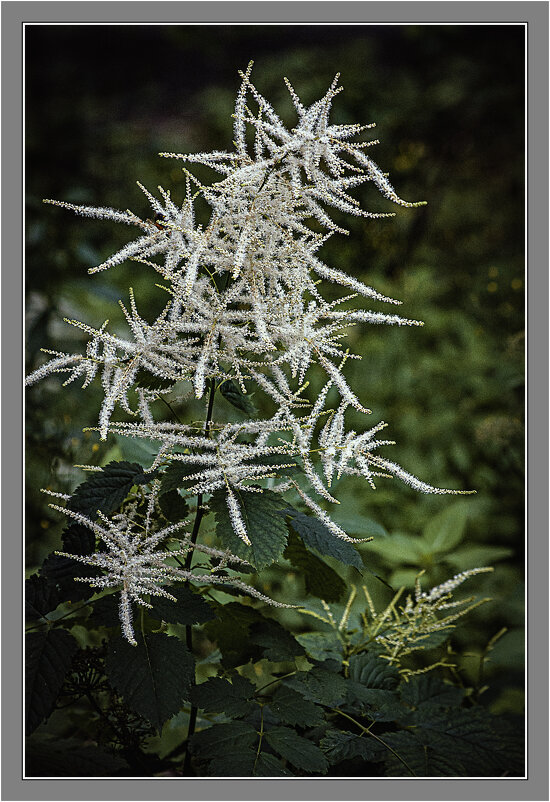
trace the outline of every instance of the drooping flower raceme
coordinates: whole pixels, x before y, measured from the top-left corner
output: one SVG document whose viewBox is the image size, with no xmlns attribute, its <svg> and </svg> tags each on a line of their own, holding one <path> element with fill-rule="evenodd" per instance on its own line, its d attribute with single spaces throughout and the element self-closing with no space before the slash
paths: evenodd
<svg viewBox="0 0 550 802">
<path fill-rule="evenodd" d="M 65 383 L 81 378 L 85 388 L 99 373 L 104 392 L 97 429 L 103 441 L 110 433 L 144 438 L 161 443 L 152 470 L 172 462 L 185 466 L 188 492 L 202 495 L 224 490 L 230 519 L 236 534 L 248 545 L 251 537 L 236 494 L 244 489 L 262 491 L 258 484 L 269 477 L 273 493 L 295 489 L 308 507 L 338 538 L 351 539 L 321 505 L 337 501 L 330 491 L 334 476 L 361 475 L 373 489 L 375 477 L 394 476 L 423 493 L 460 493 L 428 485 L 376 451 L 392 441 L 376 439 L 384 423 L 358 432 L 346 429 L 345 413 L 349 406 L 366 415 L 371 412 L 346 380 L 345 361 L 359 356 L 350 353 L 344 341 L 347 329 L 358 324 L 423 325 L 396 314 L 349 306 L 357 298 L 394 305 L 401 304 L 342 271 L 325 264 L 317 254 L 329 237 L 346 232 L 330 218 L 330 209 L 367 218 L 392 216 L 363 210 L 351 193 L 356 186 L 369 182 L 390 201 L 401 206 L 421 206 L 401 200 L 383 172 L 365 152 L 375 141 L 352 141 L 371 125 L 333 125 L 328 121 L 332 102 L 340 90 L 337 75 L 324 97 L 306 108 L 286 80 L 298 122 L 290 129 L 250 81 L 251 63 L 242 78 L 234 113 L 234 150 L 192 154 L 162 153 L 164 157 L 212 168 L 220 178 L 205 186 L 184 166 L 186 193 L 180 206 L 162 186 L 157 197 L 140 184 L 151 207 L 155 222 L 131 212 L 46 200 L 84 216 L 125 223 L 138 229 L 138 237 L 88 272 L 105 271 L 131 258 L 153 269 L 167 293 L 167 304 L 151 324 L 139 313 L 131 288 L 128 307 L 121 303 L 129 331 L 127 338 L 72 320 L 90 339 L 83 354 L 49 352 L 53 358 L 28 377 L 27 385 L 54 373 L 68 374 Z M 246 393 L 245 381 L 252 381 L 277 409 L 270 417 L 252 419 L 237 425 L 214 421 L 202 433 L 196 426 L 155 420 L 152 402 L 179 382 L 189 382 L 196 397 L 230 380 Z M 130 531 L 85 521 L 110 550 L 95 556 L 95 565 L 106 571 L 104 587 L 121 585 L 124 610 L 130 598 L 143 604 L 143 595 L 185 576 L 179 568 L 162 569 L 169 552 L 155 551 L 160 533 L 144 540 Z M 315 400 L 307 398 L 308 374 L 314 368 L 325 373 L 325 385 Z M 282 477 L 273 467 L 275 459 L 279 467 L 299 461 L 307 482 Z M 193 206 L 198 195 L 211 209 L 207 226 L 197 223 Z M 322 295 L 324 281 L 341 286 L 345 296 L 329 303 Z M 135 422 L 115 422 L 117 407 L 135 418 Z M 120 609 L 128 638 L 131 632 L 129 614 Z M 328 405 L 329 392 L 337 394 L 336 404 Z M 160 391 L 143 376 L 161 382 Z M 121 569 L 121 553 L 129 557 Z"/>
</svg>

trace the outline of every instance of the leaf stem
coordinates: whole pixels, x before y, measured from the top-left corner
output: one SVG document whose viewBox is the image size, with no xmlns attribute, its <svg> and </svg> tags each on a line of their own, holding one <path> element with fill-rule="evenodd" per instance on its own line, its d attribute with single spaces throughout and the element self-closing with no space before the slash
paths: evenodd
<svg viewBox="0 0 550 802">
<path fill-rule="evenodd" d="M 405 767 L 409 771 L 412 776 L 417 776 L 415 772 L 399 754 L 390 746 L 378 736 L 373 733 L 370 729 L 362 725 L 352 717 L 340 709 L 338 708 L 332 708 L 333 711 L 346 718 L 357 726 L 362 732 L 362 734 L 367 734 L 376 740 L 392 753 Z"/>
</svg>

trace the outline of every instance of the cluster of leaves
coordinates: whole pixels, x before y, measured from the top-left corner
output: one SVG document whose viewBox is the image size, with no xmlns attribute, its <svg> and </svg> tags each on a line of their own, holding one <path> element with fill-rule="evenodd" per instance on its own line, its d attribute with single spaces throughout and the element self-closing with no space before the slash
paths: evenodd
<svg viewBox="0 0 550 802">
<path fill-rule="evenodd" d="M 295 634 L 256 604 L 219 593 L 199 592 L 188 584 L 171 588 L 178 601 L 151 597 L 152 608 L 142 611 L 138 645 L 133 647 L 119 634 L 118 605 L 113 594 L 98 593 L 78 580 L 81 565 L 53 553 L 26 582 L 27 764 L 29 776 L 115 776 L 181 774 L 182 756 L 189 751 L 192 773 L 199 776 L 277 777 L 282 776 L 520 776 L 522 749 L 518 725 L 507 717 L 491 715 L 464 683 L 444 654 L 453 626 L 424 636 L 429 674 L 417 673 L 387 656 L 367 624 L 368 611 L 358 614 L 352 610 L 354 592 L 346 604 L 339 602 L 348 586 L 326 559 L 360 579 L 366 568 L 354 545 L 335 539 L 319 520 L 281 502 L 267 491 L 242 495 L 243 508 L 250 524 L 254 568 L 259 569 L 282 557 L 304 575 L 309 600 L 302 609 L 302 631 Z M 138 463 L 112 463 L 76 488 L 67 505 L 87 515 L 94 508 L 108 514 L 121 509 L 150 478 Z M 169 520 L 189 514 L 178 491 L 182 480 L 169 468 L 161 476 L 163 508 Z M 83 526 L 72 524 L 63 533 L 63 547 L 81 555 L 95 548 L 93 534 Z M 226 546 L 235 538 L 223 502 L 213 493 L 208 504 L 219 541 Z M 198 731 L 188 740 L 189 716 L 198 709 Z M 193 654 L 188 648 L 185 628 L 195 626 Z M 309 631 L 304 621 L 313 621 L 316 628 Z M 63 719 L 71 709 L 70 727 Z"/>
</svg>

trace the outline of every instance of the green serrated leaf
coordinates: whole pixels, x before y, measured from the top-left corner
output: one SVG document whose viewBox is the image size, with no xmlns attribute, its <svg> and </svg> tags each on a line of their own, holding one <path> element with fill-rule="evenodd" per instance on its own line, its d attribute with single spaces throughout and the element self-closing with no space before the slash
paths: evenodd
<svg viewBox="0 0 550 802">
<path fill-rule="evenodd" d="M 50 736 L 35 734 L 27 739 L 25 754 L 26 777 L 83 777 L 87 776 L 98 777 L 112 777 L 128 770 L 128 765 L 122 757 L 105 752 L 95 745 L 84 745 L 78 739 L 62 738 L 58 739 Z"/>
<path fill-rule="evenodd" d="M 347 688 L 347 682 L 341 675 L 320 667 L 315 667 L 307 672 L 300 672 L 284 681 L 284 684 L 301 694 L 304 698 L 315 703 L 332 707 L 337 706 L 343 702 L 346 696 Z"/>
<path fill-rule="evenodd" d="M 278 727 L 264 732 L 264 737 L 270 746 L 279 754 L 297 768 L 310 773 L 325 774 L 328 768 L 328 762 L 322 751 L 315 744 L 299 735 L 293 730 L 286 727 Z"/>
<path fill-rule="evenodd" d="M 349 668 L 349 673 L 350 679 L 362 685 L 367 688 L 393 691 L 397 686 L 400 679 L 400 675 L 398 669 L 391 665 L 376 654 L 371 652 L 365 652 L 350 657 Z"/>
<path fill-rule="evenodd" d="M 339 600 L 345 592 L 347 587 L 345 583 L 338 574 L 323 561 L 307 550 L 298 536 L 291 531 L 288 540 L 283 556 L 291 562 L 301 573 L 305 580 L 305 591 L 327 602 L 334 602 Z"/>
<path fill-rule="evenodd" d="M 200 624 L 213 620 L 216 616 L 210 605 L 187 585 L 170 586 L 169 592 L 176 597 L 177 602 L 161 597 L 151 597 L 150 601 L 152 608 L 149 612 L 150 617 L 170 623 L 177 623 L 185 625 Z"/>
<path fill-rule="evenodd" d="M 227 745 L 223 752 L 218 753 L 210 759 L 209 766 L 209 775 L 216 777 L 249 777 L 253 776 L 254 766 L 256 759 L 256 749 L 249 746 L 240 746 L 234 747 Z"/>
<path fill-rule="evenodd" d="M 387 748 L 385 756 L 386 775 L 392 777 L 409 777 L 468 776 L 465 768 L 456 755 L 444 755 L 419 740 L 416 734 L 406 731 L 383 733 L 380 737 Z"/>
<path fill-rule="evenodd" d="M 233 379 L 228 379 L 221 383 L 219 387 L 220 392 L 223 397 L 236 408 L 249 415 L 255 415 L 257 410 L 249 395 L 243 393 L 239 385 Z"/>
<path fill-rule="evenodd" d="M 372 720 L 382 722 L 407 720 L 410 715 L 410 711 L 402 705 L 396 692 L 377 688 L 368 688 L 350 679 L 347 684 L 347 703 L 345 709 L 353 711 L 360 710 L 362 714 Z"/>
<path fill-rule="evenodd" d="M 241 718 L 251 714 L 257 707 L 257 703 L 253 699 L 256 688 L 251 682 L 239 675 L 235 675 L 230 682 L 218 677 L 213 678 L 200 685 L 193 687 L 191 691 L 191 700 L 194 705 L 208 713 L 225 713 L 228 717 Z"/>
<path fill-rule="evenodd" d="M 275 756 L 264 752 L 260 752 L 255 763 L 254 776 L 261 777 L 295 776 L 289 770 L 283 767 L 279 759 Z"/>
<path fill-rule="evenodd" d="M 296 640 L 293 635 L 275 620 L 265 619 L 261 621 L 253 624 L 250 629 L 249 637 L 250 643 L 259 646 L 262 650 L 263 657 L 273 662 L 278 662 L 288 660 L 292 660 L 296 657 L 305 653 L 303 648 Z"/>
<path fill-rule="evenodd" d="M 283 723 L 293 726 L 312 727 L 320 725 L 323 720 L 323 710 L 317 705 L 312 702 L 307 700 L 299 693 L 286 686 L 280 686 L 276 691 L 268 703 L 271 710 Z"/>
<path fill-rule="evenodd" d="M 300 634 L 295 637 L 305 649 L 308 655 L 313 659 L 322 661 L 330 658 L 342 660 L 342 654 L 343 646 L 338 634 L 333 628 L 325 632 L 315 632 Z"/>
<path fill-rule="evenodd" d="M 179 489 L 193 486 L 194 480 L 188 480 L 187 477 L 204 468 L 204 463 L 184 462 L 177 459 L 173 459 L 161 475 L 161 484 L 159 493 L 160 497 Z"/>
<path fill-rule="evenodd" d="M 32 733 L 41 722 L 51 714 L 67 673 L 70 668 L 73 657 L 78 648 L 77 642 L 71 634 L 62 629 L 49 629 L 42 632 L 28 633 L 25 638 L 26 700 L 26 734 Z"/>
<path fill-rule="evenodd" d="M 146 474 L 142 466 L 137 463 L 122 462 L 112 462 L 105 466 L 100 473 L 94 473 L 76 488 L 67 504 L 68 508 L 93 519 L 97 517 L 98 510 L 108 515 L 117 510 L 125 499 L 133 485 L 145 484 L 152 479 L 151 474 Z"/>
<path fill-rule="evenodd" d="M 213 493 L 210 500 L 210 506 L 216 516 L 216 533 L 222 544 L 234 554 L 246 560 L 259 570 L 270 565 L 281 557 L 287 542 L 288 532 L 286 524 L 279 512 L 284 503 L 278 495 L 267 489 L 260 493 L 250 491 L 234 490 L 251 544 L 247 546 L 234 532 L 227 507 L 225 490 L 220 489 Z"/>
<path fill-rule="evenodd" d="M 259 736 L 253 725 L 240 721 L 232 721 L 232 722 L 214 725 L 193 735 L 191 741 L 192 752 L 208 758 L 216 754 L 222 754 L 229 751 L 245 750 L 256 745 Z"/>
<path fill-rule="evenodd" d="M 400 694 L 403 702 L 413 708 L 446 707 L 459 707 L 465 695 L 465 691 L 461 688 L 444 682 L 438 677 L 429 674 L 413 676 L 400 687 Z"/>
<path fill-rule="evenodd" d="M 25 581 L 25 614 L 26 618 L 35 619 L 41 618 L 54 610 L 58 605 L 63 600 L 56 585 L 50 582 L 45 577 L 34 574 Z"/>
<path fill-rule="evenodd" d="M 105 664 L 107 677 L 114 688 L 123 698 L 128 707 L 150 722 L 159 731 L 166 720 L 178 712 L 183 703 L 188 700 L 191 686 L 194 679 L 194 659 L 184 644 L 176 638 L 159 633 L 151 633 L 144 636 L 140 633 L 135 635 L 139 646 L 133 647 L 123 637 L 117 637 L 109 642 Z"/>
<path fill-rule="evenodd" d="M 446 552 L 451 551 L 462 539 L 465 532 L 469 508 L 468 501 L 456 501 L 431 518 L 423 530 L 423 537 L 433 553 Z"/>
<path fill-rule="evenodd" d="M 480 706 L 472 708 L 460 708 L 443 712 L 436 710 L 427 711 L 421 709 L 412 714 L 412 722 L 416 725 L 415 735 L 424 748 L 429 748 L 443 760 L 462 765 L 468 776 L 497 776 L 508 769 L 509 743 L 507 739 L 503 739 L 498 731 L 497 719 Z"/>
<path fill-rule="evenodd" d="M 225 667 L 232 668 L 246 663 L 251 659 L 258 659 L 262 656 L 259 646 L 252 644 L 249 638 L 249 631 L 252 624 L 263 620 L 261 614 L 253 608 L 241 604 L 236 601 L 220 606 L 217 611 L 216 619 L 206 624 L 205 630 L 209 638 L 217 643 L 222 654 L 222 662 Z"/>
<path fill-rule="evenodd" d="M 162 494 L 158 496 L 158 503 L 162 513 L 168 521 L 176 523 L 185 519 L 189 514 L 189 508 L 186 502 L 181 496 L 177 490 L 173 490 Z"/>
<path fill-rule="evenodd" d="M 369 762 L 377 762 L 383 759 L 386 755 L 387 750 L 376 740 L 367 736 L 360 736 L 354 733 L 331 729 L 327 731 L 320 743 L 320 747 L 332 766 L 342 761 L 359 757 L 363 760 Z"/>
<path fill-rule="evenodd" d="M 321 554 L 333 557 L 347 565 L 351 565 L 361 572 L 364 570 L 364 564 L 359 553 L 352 544 L 334 536 L 324 524 L 313 516 L 305 514 L 287 506 L 281 513 L 289 518 L 292 527 L 296 533 L 308 547 L 316 549 Z"/>
</svg>

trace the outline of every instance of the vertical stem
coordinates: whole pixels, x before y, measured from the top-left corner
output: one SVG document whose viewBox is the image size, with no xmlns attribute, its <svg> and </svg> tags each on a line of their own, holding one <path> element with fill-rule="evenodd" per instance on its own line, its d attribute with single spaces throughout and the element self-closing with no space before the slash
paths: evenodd
<svg viewBox="0 0 550 802">
<path fill-rule="evenodd" d="M 193 704 L 191 708 L 188 728 L 187 743 L 183 769 L 184 776 L 188 774 L 190 765 L 190 759 L 189 742 L 195 730 L 197 714 L 197 709 Z M 204 427 L 204 436 L 209 438 L 211 425 L 216 387 L 215 378 L 210 378 L 210 388 L 207 411 Z M 203 493 L 197 494 L 197 505 L 190 542 L 195 545 L 204 513 L 203 502 Z M 189 651 L 192 652 L 192 625 L 186 625 L 186 644 Z M 185 565 L 185 570 L 190 571 L 193 557 L 193 551 L 191 548 L 186 556 Z"/>
</svg>

